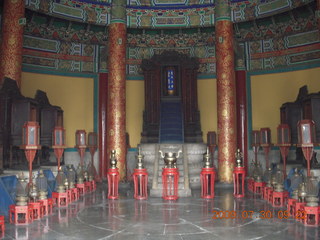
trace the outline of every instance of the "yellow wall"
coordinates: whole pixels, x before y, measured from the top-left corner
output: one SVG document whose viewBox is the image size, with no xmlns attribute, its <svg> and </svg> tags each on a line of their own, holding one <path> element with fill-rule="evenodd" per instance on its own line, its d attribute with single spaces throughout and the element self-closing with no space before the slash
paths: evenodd
<svg viewBox="0 0 320 240">
<path fill-rule="evenodd" d="M 200 116 L 201 126 L 203 134 L 203 141 L 206 142 L 207 140 L 207 132 L 210 131 L 216 131 L 217 133 L 217 104 L 216 83 L 216 79 L 202 79 L 197 81 L 198 83 L 198 107 L 200 112 Z"/>
<path fill-rule="evenodd" d="M 139 144 L 141 140 L 141 136 L 143 121 L 144 99 L 144 81 L 134 80 L 127 80 L 126 83 L 126 130 L 129 134 L 131 148 L 135 148 Z"/>
<path fill-rule="evenodd" d="M 272 134 L 272 142 L 274 143 L 277 141 L 276 136 L 276 129 L 280 122 L 280 108 L 283 103 L 295 101 L 300 87 L 306 84 L 310 93 L 320 92 L 320 82 L 319 78 L 320 74 L 320 67 L 311 69 L 288 72 L 251 76 L 251 85 L 252 107 L 252 126 L 253 130 L 258 130 L 263 127 L 270 127 Z"/>
<path fill-rule="evenodd" d="M 49 100 L 52 105 L 60 106 L 64 112 L 64 127 L 66 130 L 66 143 L 67 147 L 72 148 L 75 146 L 75 132 L 79 129 L 86 129 L 87 134 L 93 131 L 93 112 L 94 100 L 93 96 L 94 82 L 92 78 L 71 77 L 55 75 L 22 72 L 22 80 L 21 91 L 24 96 L 34 98 L 37 89 L 46 92 Z"/>
</svg>

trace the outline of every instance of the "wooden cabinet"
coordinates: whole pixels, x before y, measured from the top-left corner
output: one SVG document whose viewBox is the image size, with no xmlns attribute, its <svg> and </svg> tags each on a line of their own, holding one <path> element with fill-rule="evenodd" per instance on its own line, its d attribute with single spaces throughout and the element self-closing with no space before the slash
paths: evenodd
<svg viewBox="0 0 320 240">
<path fill-rule="evenodd" d="M 5 78 L 0 91 L 0 171 L 5 168 L 14 168 L 21 169 L 28 164 L 27 163 L 23 151 L 19 149 L 22 144 L 22 132 L 23 124 L 28 121 L 37 121 L 40 126 L 40 144 L 43 146 L 42 151 L 38 151 L 39 161 L 43 163 L 49 160 L 49 149 L 52 145 L 52 132 L 55 126 L 63 126 L 63 112 L 61 108 L 57 106 L 52 106 L 49 101 L 45 92 L 39 90 L 36 95 L 35 99 L 24 97 L 21 93 L 15 81 L 8 78 Z"/>
<path fill-rule="evenodd" d="M 52 138 L 52 134 L 55 126 L 59 126 L 63 127 L 63 111 L 60 107 L 51 105 L 48 98 L 46 93 L 38 89 L 35 95 L 35 99 L 39 104 L 39 111 L 40 137 L 41 152 L 40 150 L 41 158 L 41 163 L 44 164 L 49 162 L 50 154 L 50 149 L 53 145 Z"/>
<path fill-rule="evenodd" d="M 320 143 L 320 93 L 314 93 L 312 94 L 308 94 L 308 96 L 304 98 L 302 102 L 303 116 L 304 119 L 312 119 L 315 123 L 316 135 L 317 143 Z"/>
<path fill-rule="evenodd" d="M 40 145 L 43 146 L 51 147 L 52 145 L 52 133 L 54 129 L 55 126 L 59 126 L 63 127 L 63 111 L 60 107 L 51 105 L 48 98 L 46 93 L 38 89 L 35 96 L 35 100 L 39 103 L 40 119 L 39 117 L 40 131 Z"/>
<path fill-rule="evenodd" d="M 16 100 L 15 99 L 12 103 L 11 118 L 11 145 L 20 147 L 18 146 L 22 145 L 22 129 L 25 122 L 30 121 L 39 121 L 39 112 L 38 103 L 34 100 L 30 98 L 25 98 Z"/>
<path fill-rule="evenodd" d="M 293 144 L 297 144 L 298 142 L 298 137 L 297 124 L 302 118 L 302 106 L 300 102 L 288 102 L 286 103 L 285 103 L 281 106 L 280 111 L 281 124 L 288 124 L 290 128 L 291 134 L 291 143 Z"/>
<path fill-rule="evenodd" d="M 11 155 L 11 134 L 12 116 L 11 111 L 12 113 L 12 105 L 15 100 L 20 100 L 24 98 L 21 94 L 17 85 L 16 81 L 12 80 L 8 78 L 4 78 L 4 80 L 0 90 L 0 166 L 1 170 L 9 167 L 9 163 Z M 22 136 L 22 129 L 20 133 Z"/>
<path fill-rule="evenodd" d="M 295 146 L 298 142 L 298 135 L 297 124 L 299 120 L 306 119 L 312 119 L 315 123 L 316 133 L 316 137 L 318 144 L 320 141 L 320 93 L 315 93 L 309 94 L 307 89 L 307 85 L 300 88 L 299 93 L 295 102 L 288 102 L 283 104 L 280 108 L 280 118 L 282 124 L 288 124 L 290 128 L 291 132 L 291 143 Z M 301 148 L 297 147 L 296 150 L 296 159 L 292 160 L 288 159 L 288 163 L 300 163 L 305 164 L 303 153 Z M 316 167 L 316 155 L 314 155 L 312 161 L 312 167 Z"/>
</svg>

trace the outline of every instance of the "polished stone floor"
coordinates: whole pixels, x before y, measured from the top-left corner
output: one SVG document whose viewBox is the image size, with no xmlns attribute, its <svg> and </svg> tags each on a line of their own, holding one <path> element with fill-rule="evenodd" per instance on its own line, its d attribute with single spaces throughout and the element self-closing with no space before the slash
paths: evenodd
<svg viewBox="0 0 320 240">
<path fill-rule="evenodd" d="M 78 201 L 71 204 L 66 208 L 55 208 L 52 215 L 33 222 L 34 223 L 24 226 L 18 226 L 6 223 L 5 239 L 113 239 L 135 240 L 140 239 L 192 240 L 219 239 L 300 239 L 320 239 L 320 227 L 306 227 L 292 218 L 283 219 L 284 209 L 275 209 L 263 200 L 250 194 L 244 199 L 233 199 L 232 189 L 216 188 L 216 195 L 214 200 L 204 200 L 199 197 L 200 191 L 194 191 L 193 197 L 181 198 L 175 202 L 164 201 L 160 198 L 150 198 L 145 201 L 134 200 L 131 188 L 127 186 L 121 188 L 121 196 L 119 200 L 107 200 L 106 195 L 106 185 L 99 185 L 96 192 L 85 195 Z"/>
</svg>

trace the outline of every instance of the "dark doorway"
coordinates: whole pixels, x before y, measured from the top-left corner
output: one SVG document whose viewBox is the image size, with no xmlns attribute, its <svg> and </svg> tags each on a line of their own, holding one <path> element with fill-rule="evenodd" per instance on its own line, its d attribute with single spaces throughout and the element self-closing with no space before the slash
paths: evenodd
<svg viewBox="0 0 320 240">
<path fill-rule="evenodd" d="M 200 124 L 200 114 L 198 110 L 197 97 L 197 74 L 199 63 L 197 58 L 191 58 L 187 55 L 174 51 L 164 51 L 163 53 L 154 55 L 151 59 L 143 59 L 141 67 L 144 73 L 145 89 L 145 109 L 143 115 L 143 129 L 141 143 L 155 143 L 162 142 L 161 137 L 162 131 L 170 133 L 178 132 L 177 123 L 180 121 L 177 115 L 181 115 L 182 138 L 171 138 L 164 140 L 167 142 L 202 142 L 202 134 Z M 169 116 L 175 119 L 169 124 L 168 122 Z M 166 119 L 163 119 L 164 113 L 168 114 Z M 169 113 L 163 111 L 170 109 Z M 165 127 L 162 123 L 168 123 Z"/>
</svg>

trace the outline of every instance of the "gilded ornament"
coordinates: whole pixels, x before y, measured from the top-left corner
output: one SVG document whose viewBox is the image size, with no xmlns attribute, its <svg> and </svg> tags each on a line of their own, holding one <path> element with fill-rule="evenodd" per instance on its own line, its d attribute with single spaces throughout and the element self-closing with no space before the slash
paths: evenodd
<svg viewBox="0 0 320 240">
<path fill-rule="evenodd" d="M 224 148 L 223 146 L 222 153 L 225 155 L 229 154 L 228 153 L 228 147 L 226 145 Z"/>
<path fill-rule="evenodd" d="M 115 112 L 115 117 L 117 118 L 121 118 L 122 116 L 121 112 L 118 110 Z"/>
<path fill-rule="evenodd" d="M 229 110 L 225 109 L 221 112 L 221 114 L 223 117 L 227 117 L 228 115 L 228 111 Z"/>
<path fill-rule="evenodd" d="M 116 148 L 116 153 L 117 151 L 118 155 L 121 155 L 122 151 L 121 148 L 117 147 L 119 148 Z M 120 161 L 121 161 L 121 160 L 120 159 Z"/>
<path fill-rule="evenodd" d="M 15 36 L 10 36 L 10 38 L 8 40 L 8 45 L 15 45 L 16 44 L 16 40 Z"/>
<path fill-rule="evenodd" d="M 110 136 L 114 136 L 114 130 L 112 129 L 110 129 L 109 134 Z"/>
</svg>

